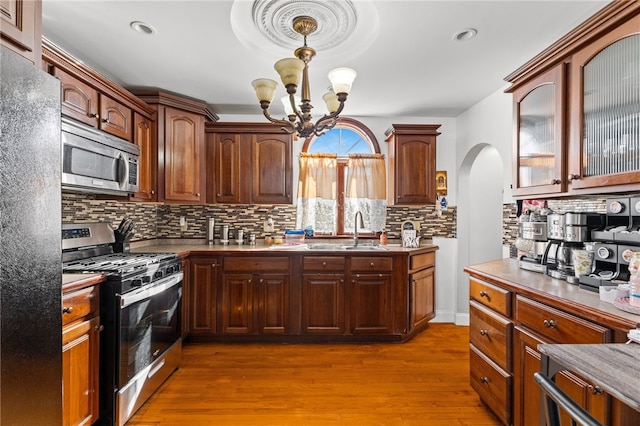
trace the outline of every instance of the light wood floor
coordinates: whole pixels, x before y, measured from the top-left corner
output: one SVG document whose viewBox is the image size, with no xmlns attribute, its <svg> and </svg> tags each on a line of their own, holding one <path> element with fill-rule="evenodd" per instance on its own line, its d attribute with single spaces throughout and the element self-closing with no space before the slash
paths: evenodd
<svg viewBox="0 0 640 426">
<path fill-rule="evenodd" d="M 126 425 L 134 426 L 274 425 L 471 425 L 475 426 L 499 424 L 483 406 L 469 384 L 468 328 L 448 324 L 436 323 L 407 343 L 363 344 L 189 344 L 184 345 L 182 365 L 163 385 Z"/>
</svg>

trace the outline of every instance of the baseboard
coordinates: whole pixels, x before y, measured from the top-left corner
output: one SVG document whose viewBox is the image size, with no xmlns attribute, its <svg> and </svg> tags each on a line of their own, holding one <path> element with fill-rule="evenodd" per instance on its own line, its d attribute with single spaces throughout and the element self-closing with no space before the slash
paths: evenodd
<svg viewBox="0 0 640 426">
<path fill-rule="evenodd" d="M 456 313 L 455 323 L 456 325 L 465 326 L 469 326 L 470 324 L 470 317 L 469 313 L 458 313 L 457 315 Z"/>
</svg>

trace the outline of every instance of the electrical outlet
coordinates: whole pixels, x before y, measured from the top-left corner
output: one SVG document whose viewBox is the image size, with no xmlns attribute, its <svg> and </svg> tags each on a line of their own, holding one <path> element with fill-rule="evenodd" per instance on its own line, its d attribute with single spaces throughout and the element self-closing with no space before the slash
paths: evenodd
<svg viewBox="0 0 640 426">
<path fill-rule="evenodd" d="M 263 226 L 263 231 L 266 233 L 273 233 L 275 230 L 275 225 L 274 221 L 272 217 L 268 217 L 267 220 L 264 221 Z"/>
<path fill-rule="evenodd" d="M 179 223 L 181 232 L 185 232 L 187 230 L 187 226 L 186 219 L 184 216 L 180 216 L 180 218 Z"/>
</svg>

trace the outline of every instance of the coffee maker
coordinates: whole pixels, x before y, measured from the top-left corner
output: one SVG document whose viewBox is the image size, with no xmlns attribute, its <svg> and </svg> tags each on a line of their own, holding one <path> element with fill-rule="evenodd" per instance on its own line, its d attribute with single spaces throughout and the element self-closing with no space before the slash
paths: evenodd
<svg viewBox="0 0 640 426">
<path fill-rule="evenodd" d="M 518 264 L 520 268 L 535 272 L 546 273 L 546 265 L 544 261 L 544 255 L 546 251 L 548 243 L 547 234 L 547 222 L 535 221 L 533 222 L 519 222 L 518 227 L 518 239 L 516 246 L 522 254 L 518 258 Z"/>
</svg>

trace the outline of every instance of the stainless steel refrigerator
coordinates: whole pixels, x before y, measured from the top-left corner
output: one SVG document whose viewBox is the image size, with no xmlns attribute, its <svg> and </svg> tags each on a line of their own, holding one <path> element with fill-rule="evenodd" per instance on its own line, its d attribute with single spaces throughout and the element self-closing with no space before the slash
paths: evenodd
<svg viewBox="0 0 640 426">
<path fill-rule="evenodd" d="M 61 253 L 60 82 L 9 49 L 0 46 L 0 401 L 0 422 L 3 426 L 24 425 L 62 425 L 62 365 L 61 285 L 62 274 Z"/>
</svg>

